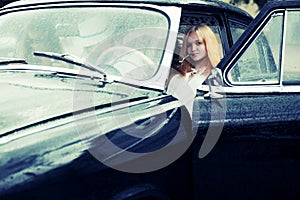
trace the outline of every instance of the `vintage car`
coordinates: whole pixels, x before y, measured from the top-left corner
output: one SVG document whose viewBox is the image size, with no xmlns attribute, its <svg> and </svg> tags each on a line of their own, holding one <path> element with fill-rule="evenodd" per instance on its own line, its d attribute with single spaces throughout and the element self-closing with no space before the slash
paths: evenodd
<svg viewBox="0 0 300 200">
<path fill-rule="evenodd" d="M 20 1 L 9 4 L 0 9 L 0 84 L 1 91 L 0 126 L 0 199 L 110 199 L 114 200 L 185 199 L 293 199 L 300 196 L 300 123 L 300 67 L 300 37 L 300 1 L 269 2 L 254 20 L 250 15 L 234 6 L 218 1 L 167 1 L 85 1 L 55 0 L 49 1 Z M 217 67 L 222 71 L 222 76 L 213 70 L 206 83 L 198 87 L 192 111 L 180 100 L 167 93 L 169 75 L 178 61 L 178 56 L 182 43 L 182 36 L 189 27 L 203 23 L 211 27 L 217 37 L 223 58 Z"/>
</svg>

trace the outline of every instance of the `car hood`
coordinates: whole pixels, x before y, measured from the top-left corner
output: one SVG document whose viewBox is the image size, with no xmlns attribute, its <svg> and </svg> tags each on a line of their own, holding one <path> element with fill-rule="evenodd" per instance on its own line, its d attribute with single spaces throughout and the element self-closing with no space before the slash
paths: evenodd
<svg viewBox="0 0 300 200">
<path fill-rule="evenodd" d="M 118 83 L 108 83 L 98 82 L 94 80 L 84 78 L 65 76 L 60 76 L 52 72 L 15 71 L 0 71 L 0 84 L 1 96 L 0 101 L 1 105 L 0 110 L 0 136 L 6 135 L 19 129 L 44 121 L 65 117 L 86 109 L 94 109 L 110 107 L 124 101 L 134 101 L 134 99 L 148 98 L 150 96 L 155 95 L 155 92 Z"/>
</svg>

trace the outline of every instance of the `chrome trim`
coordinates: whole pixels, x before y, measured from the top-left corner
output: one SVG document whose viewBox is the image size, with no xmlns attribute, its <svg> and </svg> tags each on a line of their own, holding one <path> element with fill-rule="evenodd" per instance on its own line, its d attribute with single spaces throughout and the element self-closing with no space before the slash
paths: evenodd
<svg viewBox="0 0 300 200">
<path fill-rule="evenodd" d="M 219 89 L 220 93 L 227 93 L 244 94 L 248 93 L 259 94 L 264 93 L 268 94 L 275 93 L 300 93 L 300 85 L 287 85 L 283 86 L 277 85 L 262 85 L 264 86 L 258 85 L 250 85 L 248 86 L 243 85 L 239 86 L 227 87 L 222 87 Z M 203 86 L 197 88 L 197 90 L 204 92 L 209 92 L 209 88 L 208 85 L 201 85 Z"/>
<path fill-rule="evenodd" d="M 284 11 L 283 19 L 282 36 L 281 46 L 280 59 L 280 85 L 283 86 L 283 71 L 284 67 L 285 53 L 286 37 L 286 31 L 287 15 L 287 10 Z"/>
<path fill-rule="evenodd" d="M 251 44 L 258 36 L 264 29 L 264 27 L 268 24 L 271 19 L 271 16 L 275 13 L 276 15 L 276 12 L 285 11 L 282 9 L 276 9 L 269 13 L 265 18 L 259 25 L 258 27 L 254 32 L 245 42 L 241 47 L 239 50 L 233 57 L 225 68 L 225 69 L 223 72 L 224 82 L 229 86 L 239 86 L 231 83 L 228 78 L 228 77 L 224 75 L 227 73 L 229 74 L 230 71 L 233 67 L 238 61 L 238 58 L 236 57 L 240 57 L 241 52 L 246 48 L 247 49 Z M 247 44 L 251 43 L 250 44 L 250 45 Z M 267 21 L 269 22 L 266 22 Z"/>
<path fill-rule="evenodd" d="M 24 128 L 24 130 L 18 131 L 14 131 L 14 129 L 7 131 L 12 133 L 8 135 L 3 135 L 6 133 L 0 133 L 0 145 L 19 139 L 19 138 L 34 134 L 61 126 L 77 122 L 78 121 L 109 113 L 114 112 L 141 104 L 152 103 L 150 102 L 162 100 L 169 97 L 171 95 L 164 95 L 160 96 L 133 102 L 128 101 L 128 103 L 107 107 L 99 110 L 94 110 L 86 111 L 78 114 L 79 110 L 72 111 L 73 115 L 72 117 L 66 117 L 62 119 L 58 120 L 53 120 L 49 122 L 44 123 L 40 126 L 36 126 L 28 128 Z M 180 102 L 175 100 L 162 105 L 155 104 L 156 108 L 152 112 L 153 115 L 158 114 L 169 109 L 171 109 L 182 106 Z M 144 113 L 139 116 L 146 116 L 150 113 Z M 130 124 L 132 121 L 128 120 L 126 125 Z M 84 136 L 87 137 L 87 136 L 91 137 L 94 135 L 89 135 L 85 134 Z M 96 137 L 98 137 L 100 133 L 97 133 Z M 22 128 L 21 126 L 16 129 Z M 104 134 L 106 133 L 101 133 Z"/>
<path fill-rule="evenodd" d="M 223 87 L 224 92 L 227 94 L 227 93 L 242 94 L 263 94 L 282 93 L 300 93 L 300 85 L 298 86 L 286 86 L 282 87 L 278 85 L 279 86 L 262 86 L 264 87 L 258 86 L 241 86 L 227 87 Z"/>
</svg>

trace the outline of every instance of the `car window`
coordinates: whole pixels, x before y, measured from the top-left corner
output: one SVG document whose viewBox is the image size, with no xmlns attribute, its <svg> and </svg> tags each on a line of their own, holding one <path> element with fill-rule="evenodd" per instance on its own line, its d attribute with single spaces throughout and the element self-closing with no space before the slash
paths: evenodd
<svg viewBox="0 0 300 200">
<path fill-rule="evenodd" d="M 274 14 L 268 24 L 264 28 L 263 30 L 242 55 L 237 62 L 230 71 L 228 77 L 232 84 L 240 85 L 243 84 L 279 84 L 280 80 L 280 52 L 282 40 L 282 33 L 281 28 L 283 24 L 283 14 Z"/>
<path fill-rule="evenodd" d="M 288 11 L 287 13 L 286 28 L 286 32 L 285 49 L 284 54 L 283 75 L 283 84 L 300 84 L 300 70 L 299 66 L 300 60 L 300 36 L 299 38 L 300 32 L 300 28 L 299 24 L 300 18 L 300 10 L 296 11 Z"/>
<path fill-rule="evenodd" d="M 247 26 L 236 21 L 231 19 L 228 19 L 230 30 L 232 37 L 233 43 L 235 43 L 239 37 L 240 37 L 247 27 Z"/>
<path fill-rule="evenodd" d="M 85 60 L 110 74 L 131 78 L 137 80 L 143 80 L 150 79 L 157 71 L 164 53 L 169 27 L 169 20 L 163 13 L 153 9 L 129 7 L 60 7 L 62 8 L 41 9 L 29 10 L 10 13 L 1 16 L 0 21 L 0 57 L 11 57 L 24 59 L 30 64 L 52 66 L 62 66 L 73 69 L 75 65 L 63 64 L 61 62 L 39 57 L 33 55 L 34 51 L 50 52 L 71 54 Z"/>
</svg>

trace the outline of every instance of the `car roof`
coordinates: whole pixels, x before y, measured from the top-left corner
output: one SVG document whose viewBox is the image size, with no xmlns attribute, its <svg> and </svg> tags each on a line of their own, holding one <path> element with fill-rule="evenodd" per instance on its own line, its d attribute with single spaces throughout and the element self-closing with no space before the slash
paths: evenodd
<svg viewBox="0 0 300 200">
<path fill-rule="evenodd" d="M 191 6 L 198 7 L 205 7 L 214 9 L 218 9 L 236 12 L 251 17 L 251 15 L 247 12 L 237 7 L 225 2 L 218 0 L 165 0 L 17 0 L 13 2 L 3 7 L 3 8 L 16 7 L 27 5 L 41 4 L 56 3 L 60 2 L 64 3 L 71 2 L 96 2 L 117 3 L 141 3 L 145 4 L 146 3 L 158 5 L 176 5 L 182 7 L 187 7 Z"/>
</svg>

